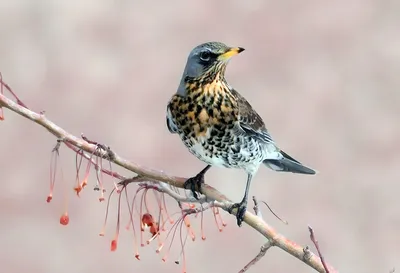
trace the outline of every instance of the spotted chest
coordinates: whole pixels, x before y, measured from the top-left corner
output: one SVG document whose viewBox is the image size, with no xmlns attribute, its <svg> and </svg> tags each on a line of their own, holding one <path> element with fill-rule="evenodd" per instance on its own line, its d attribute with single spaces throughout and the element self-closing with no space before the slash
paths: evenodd
<svg viewBox="0 0 400 273">
<path fill-rule="evenodd" d="M 182 140 L 192 154 L 208 164 L 221 166 L 242 168 L 252 162 L 257 161 L 262 162 L 262 148 L 258 142 L 250 137 L 238 132 L 238 108 L 236 99 L 229 91 L 228 87 L 223 85 L 223 83 L 210 83 L 205 85 L 200 90 L 194 82 L 188 88 L 195 91 L 190 92 L 187 96 L 174 95 L 168 106 L 168 114 L 167 121 L 172 132 L 171 127 L 179 134 Z"/>
</svg>

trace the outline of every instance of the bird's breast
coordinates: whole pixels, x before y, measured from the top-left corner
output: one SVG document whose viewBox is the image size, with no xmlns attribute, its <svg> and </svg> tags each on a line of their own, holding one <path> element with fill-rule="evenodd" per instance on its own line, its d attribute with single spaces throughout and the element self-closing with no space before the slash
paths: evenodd
<svg viewBox="0 0 400 273">
<path fill-rule="evenodd" d="M 192 83 L 187 83 L 186 87 L 188 90 L 187 96 L 174 95 L 169 106 L 175 123 L 184 136 L 197 139 L 206 137 L 209 137 L 212 128 L 216 128 L 222 130 L 226 127 L 231 125 L 238 120 L 238 111 L 237 102 L 229 90 L 228 86 L 222 82 L 212 82 L 204 84 Z"/>
</svg>

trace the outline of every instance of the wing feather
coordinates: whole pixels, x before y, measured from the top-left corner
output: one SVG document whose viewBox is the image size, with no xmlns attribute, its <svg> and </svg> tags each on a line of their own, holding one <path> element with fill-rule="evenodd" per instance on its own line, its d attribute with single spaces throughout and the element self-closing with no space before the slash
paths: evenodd
<svg viewBox="0 0 400 273">
<path fill-rule="evenodd" d="M 250 104 L 240 93 L 233 89 L 231 89 L 232 94 L 236 97 L 239 109 L 239 115 L 238 119 L 240 128 L 247 134 L 257 139 L 267 143 L 274 143 L 273 139 L 268 132 L 262 119 L 256 111 L 252 107 Z"/>
</svg>

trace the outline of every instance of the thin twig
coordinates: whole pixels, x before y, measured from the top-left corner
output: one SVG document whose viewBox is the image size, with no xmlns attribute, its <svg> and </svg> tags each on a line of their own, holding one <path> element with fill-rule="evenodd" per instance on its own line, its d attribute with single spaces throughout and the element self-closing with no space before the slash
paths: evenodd
<svg viewBox="0 0 400 273">
<path fill-rule="evenodd" d="M 96 171 L 97 169 L 101 169 L 102 172 L 108 175 L 116 178 L 120 180 L 124 180 L 127 179 L 126 177 L 121 175 L 118 173 L 107 169 L 101 168 L 93 157 L 87 153 L 83 152 L 82 149 L 80 149 L 73 145 L 67 142 L 65 142 L 65 145 L 72 150 L 78 154 L 81 155 L 91 162 L 91 164 L 95 167 Z"/>
<path fill-rule="evenodd" d="M 246 271 L 252 266 L 258 262 L 266 253 L 269 248 L 273 246 L 270 241 L 267 241 L 263 246 L 262 244 L 260 251 L 248 264 L 244 266 L 245 267 L 238 272 L 241 273 L 242 273 Z"/>
<path fill-rule="evenodd" d="M 256 215 L 261 218 L 262 218 L 262 214 L 261 210 L 259 206 L 259 203 L 255 196 L 253 196 L 253 200 L 254 204 L 253 210 L 254 210 Z M 275 213 L 269 205 L 265 201 L 261 201 L 269 210 L 275 217 L 283 223 L 287 225 L 288 225 L 288 223 L 287 221 L 283 219 Z"/>
<path fill-rule="evenodd" d="M 262 219 L 263 218 L 262 215 L 261 210 L 260 210 L 258 201 L 256 197 L 257 196 L 254 196 L 252 197 L 254 205 L 253 209 L 255 213 L 255 215 Z"/>
<path fill-rule="evenodd" d="M 28 109 L 28 108 L 19 98 L 13 91 L 9 86 L 9 85 L 4 82 L 2 77 L 2 73 L 0 71 L 0 79 L 1 91 L 1 95 L 5 95 L 3 93 L 3 87 L 12 95 L 19 105 L 23 107 Z"/>
<path fill-rule="evenodd" d="M 310 234 L 310 238 L 316 248 L 322 264 L 324 268 L 326 273 L 330 273 L 330 272 L 326 264 L 323 256 L 321 251 L 320 250 L 318 242 L 316 238 L 313 230 L 311 226 L 308 226 L 308 227 Z"/>
<path fill-rule="evenodd" d="M 275 213 L 269 205 L 265 201 L 261 201 L 262 203 L 266 205 L 270 212 L 279 220 L 283 223 L 287 225 L 288 225 L 288 222 L 287 221 L 283 219 Z"/>
</svg>

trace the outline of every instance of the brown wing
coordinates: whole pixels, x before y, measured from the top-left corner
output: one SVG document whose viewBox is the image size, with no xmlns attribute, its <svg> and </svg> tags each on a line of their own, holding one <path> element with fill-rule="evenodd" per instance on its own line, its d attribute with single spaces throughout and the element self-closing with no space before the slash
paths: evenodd
<svg viewBox="0 0 400 273">
<path fill-rule="evenodd" d="M 272 143 L 274 142 L 268 132 L 262 119 L 258 114 L 252 107 L 248 101 L 235 90 L 231 89 L 232 94 L 236 97 L 238 103 L 239 111 L 239 125 L 242 130 L 247 134 L 251 135 L 251 136 L 264 142 Z"/>
</svg>

